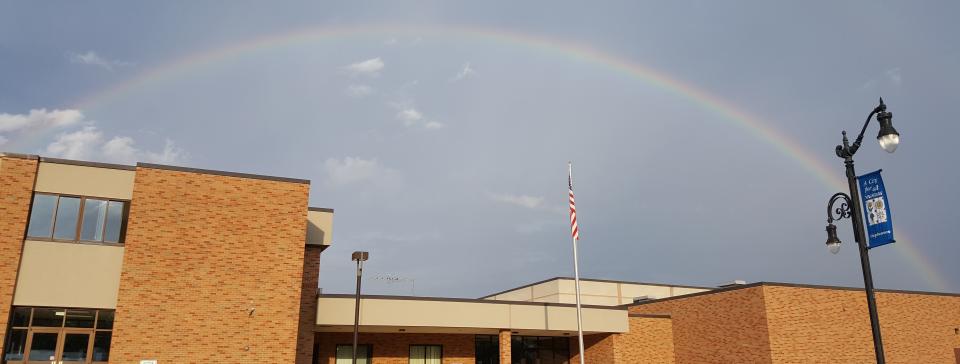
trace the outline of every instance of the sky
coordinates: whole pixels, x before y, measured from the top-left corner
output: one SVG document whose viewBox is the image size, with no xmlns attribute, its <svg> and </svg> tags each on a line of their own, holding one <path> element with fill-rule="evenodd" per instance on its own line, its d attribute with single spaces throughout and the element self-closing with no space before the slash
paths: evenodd
<svg viewBox="0 0 960 364">
<path fill-rule="evenodd" d="M 713 2 L 436 1 L 264 2 L 257 1 L 73 2 L 0 1 L 0 150 L 110 163 L 146 162 L 311 179 L 310 205 L 336 209 L 332 247 L 322 252 L 320 286 L 327 293 L 353 292 L 353 250 L 370 251 L 364 274 L 364 293 L 430 296 L 476 297 L 547 278 L 574 274 L 567 206 L 567 161 L 572 161 L 580 231 L 581 277 L 713 287 L 735 280 L 788 282 L 863 287 L 862 274 L 849 220 L 836 223 L 843 246 L 837 256 L 825 249 L 826 201 L 833 193 L 845 190 L 843 162 L 833 154 L 844 129 L 854 134 L 883 96 L 902 139 L 898 151 L 889 155 L 876 144 L 877 124 L 871 122 L 855 160 L 858 174 L 883 169 L 898 243 L 871 250 L 874 282 L 878 288 L 960 292 L 960 249 L 955 228 L 960 215 L 956 109 L 960 86 L 958 2 Z"/>
</svg>

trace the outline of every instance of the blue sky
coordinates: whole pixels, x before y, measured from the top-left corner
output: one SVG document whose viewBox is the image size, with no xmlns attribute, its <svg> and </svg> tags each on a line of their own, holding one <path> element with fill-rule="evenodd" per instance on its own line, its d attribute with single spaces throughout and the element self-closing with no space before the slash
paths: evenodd
<svg viewBox="0 0 960 364">
<path fill-rule="evenodd" d="M 842 179 L 843 163 L 832 154 L 843 129 L 855 132 L 882 95 L 903 138 L 901 148 L 889 155 L 876 146 L 874 123 L 856 159 L 860 174 L 883 168 L 900 243 L 871 251 L 876 285 L 881 288 L 960 291 L 960 248 L 952 225 L 959 219 L 955 138 L 960 132 L 954 108 L 960 91 L 960 49 L 956 2 L 810 2 L 790 4 L 757 2 L 701 2 L 637 3 L 408 1 L 404 2 L 96 2 L 2 2 L 0 10 L 0 150 L 118 163 L 150 162 L 312 179 L 311 205 L 336 208 L 335 245 L 323 253 L 320 284 L 326 293 L 352 290 L 351 251 L 369 250 L 366 292 L 473 297 L 548 277 L 573 274 L 566 209 L 566 161 L 573 160 L 581 230 L 581 268 L 585 277 L 712 286 L 737 279 L 859 286 L 863 283 L 848 221 L 839 222 L 842 252 L 831 256 L 824 247 L 825 201 L 835 190 L 775 145 L 693 99 L 561 49 L 566 43 L 649 69 L 702 90 L 773 128 Z M 363 29 L 334 36 L 273 43 L 143 78 L 176 62 L 300 30 Z M 537 46 L 455 31 L 466 27 L 548 40 Z M 125 84 L 133 85 L 107 97 L 93 96 Z"/>
</svg>

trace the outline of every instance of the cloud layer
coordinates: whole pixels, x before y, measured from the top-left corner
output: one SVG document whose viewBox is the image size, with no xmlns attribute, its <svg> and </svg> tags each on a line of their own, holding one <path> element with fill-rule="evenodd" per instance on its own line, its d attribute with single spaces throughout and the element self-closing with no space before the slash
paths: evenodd
<svg viewBox="0 0 960 364">
<path fill-rule="evenodd" d="M 347 65 L 345 68 L 352 73 L 356 75 L 364 75 L 373 76 L 378 75 L 381 70 L 385 67 L 385 64 L 380 57 L 369 59 Z"/>
<path fill-rule="evenodd" d="M 129 66 L 133 63 L 123 61 L 106 59 L 93 51 L 88 51 L 84 53 L 69 52 L 67 55 L 68 60 L 72 63 L 99 67 L 112 72 L 116 67 Z"/>
</svg>

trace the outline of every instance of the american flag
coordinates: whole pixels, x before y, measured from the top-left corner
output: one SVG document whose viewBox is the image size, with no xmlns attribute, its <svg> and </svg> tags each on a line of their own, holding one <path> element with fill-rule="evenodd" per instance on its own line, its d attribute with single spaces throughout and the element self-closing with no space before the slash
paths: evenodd
<svg viewBox="0 0 960 364">
<path fill-rule="evenodd" d="M 574 193 L 572 187 L 572 171 L 571 174 L 568 174 L 569 200 L 570 217 L 571 231 L 572 236 L 574 240 L 579 240 L 579 232 L 576 214 L 576 209 L 575 204 Z"/>
</svg>

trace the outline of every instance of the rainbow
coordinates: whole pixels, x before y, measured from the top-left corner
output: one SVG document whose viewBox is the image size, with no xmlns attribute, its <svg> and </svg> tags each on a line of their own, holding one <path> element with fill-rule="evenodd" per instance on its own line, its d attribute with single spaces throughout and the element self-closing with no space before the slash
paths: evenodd
<svg viewBox="0 0 960 364">
<path fill-rule="evenodd" d="M 701 107 L 714 113 L 744 131 L 751 134 L 796 163 L 832 189 L 845 190 L 846 184 L 837 168 L 830 168 L 803 146 L 759 118 L 708 92 L 669 75 L 610 53 L 571 41 L 497 29 L 465 26 L 438 26 L 434 27 L 399 25 L 366 25 L 333 27 L 306 27 L 287 32 L 260 37 L 214 49 L 192 54 L 146 70 L 124 81 L 73 102 L 71 107 L 83 110 L 91 110 L 122 98 L 131 91 L 166 80 L 182 76 L 192 71 L 215 65 L 220 62 L 264 50 L 304 43 L 338 40 L 351 37 L 377 36 L 382 37 L 411 36 L 416 37 L 426 35 L 483 41 L 532 49 L 591 64 L 622 74 L 691 101 Z M 942 291 L 949 291 L 949 284 L 900 229 L 897 247 L 920 273 L 928 284 Z"/>
</svg>

